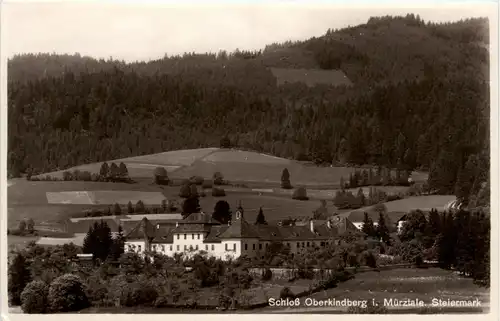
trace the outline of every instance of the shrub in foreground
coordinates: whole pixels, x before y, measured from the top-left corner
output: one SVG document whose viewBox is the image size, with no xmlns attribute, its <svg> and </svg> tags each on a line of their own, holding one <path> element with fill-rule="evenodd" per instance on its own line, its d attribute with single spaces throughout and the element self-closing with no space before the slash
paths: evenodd
<svg viewBox="0 0 500 321">
<path fill-rule="evenodd" d="M 48 301 L 48 295 L 49 287 L 45 282 L 41 281 L 32 281 L 25 287 L 21 294 L 21 306 L 24 313 L 34 314 L 37 313 L 44 313 L 47 311 Z"/>
<path fill-rule="evenodd" d="M 89 301 L 86 294 L 83 283 L 80 277 L 72 274 L 64 274 L 53 281 L 50 286 L 48 296 L 49 303 L 51 312 L 64 312 L 77 311 L 89 307 Z"/>
</svg>

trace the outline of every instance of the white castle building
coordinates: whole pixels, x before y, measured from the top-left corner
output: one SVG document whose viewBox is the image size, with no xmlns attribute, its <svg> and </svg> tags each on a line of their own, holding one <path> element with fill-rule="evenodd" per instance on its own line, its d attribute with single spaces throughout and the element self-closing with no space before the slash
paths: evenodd
<svg viewBox="0 0 500 321">
<path fill-rule="evenodd" d="M 277 225 L 252 225 L 245 220 L 243 210 L 240 205 L 235 214 L 233 221 L 228 224 L 222 224 L 205 213 L 193 213 L 186 218 L 173 223 L 159 223 L 154 226 L 146 217 L 126 235 L 125 252 L 134 252 L 142 255 L 146 252 L 155 252 L 170 256 L 177 254 L 191 255 L 204 252 L 211 256 L 225 260 L 237 258 L 243 255 L 250 257 L 263 257 L 267 247 L 274 242 L 279 242 L 290 248 L 291 255 L 304 251 L 310 250 L 315 247 L 323 247 L 333 242 L 333 238 L 349 230 L 356 231 L 356 227 L 348 220 L 340 217 L 333 220 L 310 220 L 308 224 L 283 226 Z"/>
</svg>

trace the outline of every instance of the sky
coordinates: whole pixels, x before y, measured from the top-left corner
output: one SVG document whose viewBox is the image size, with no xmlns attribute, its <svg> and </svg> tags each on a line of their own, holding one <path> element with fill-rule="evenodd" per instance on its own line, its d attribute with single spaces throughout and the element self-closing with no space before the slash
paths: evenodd
<svg viewBox="0 0 500 321">
<path fill-rule="evenodd" d="M 490 22 L 498 8 L 484 3 L 439 6 L 420 3 L 420 8 L 389 5 L 383 7 L 366 4 L 348 8 L 344 5 L 323 3 L 301 4 L 291 2 L 264 4 L 259 1 L 249 4 L 222 3 L 209 5 L 206 1 L 188 5 L 153 1 L 140 4 L 136 1 L 124 1 L 120 3 L 106 1 L 79 3 L 72 1 L 68 3 L 6 2 L 2 3 L 2 55 L 9 57 L 15 54 L 33 52 L 78 53 L 98 58 L 113 58 L 127 61 L 148 60 L 186 52 L 217 52 L 221 50 L 233 51 L 237 48 L 243 50 L 261 50 L 267 44 L 289 40 L 301 40 L 324 34 L 328 28 L 338 28 L 365 23 L 370 16 L 393 15 L 411 13 L 418 14 L 425 20 L 441 22 L 473 17 L 490 17 Z"/>
</svg>

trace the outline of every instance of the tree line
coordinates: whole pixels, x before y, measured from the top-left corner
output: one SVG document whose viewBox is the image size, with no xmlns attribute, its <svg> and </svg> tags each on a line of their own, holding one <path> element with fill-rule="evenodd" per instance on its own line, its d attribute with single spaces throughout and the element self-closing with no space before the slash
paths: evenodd
<svg viewBox="0 0 500 321">
<path fill-rule="evenodd" d="M 419 19 L 407 17 L 403 19 L 396 18 L 340 30 L 332 34 L 287 47 L 290 52 L 312 52 L 325 68 L 335 68 L 339 65 L 355 83 L 353 88 L 308 87 L 303 84 L 292 84 L 278 88 L 272 74 L 267 68 L 273 65 L 262 62 L 267 53 L 229 57 L 222 55 L 189 55 L 136 65 L 110 61 L 94 63 L 97 67 L 68 68 L 62 73 L 21 80 L 12 78 L 8 90 L 9 100 L 8 171 L 11 176 L 18 176 L 22 173 L 40 173 L 63 169 L 80 164 L 187 148 L 211 147 L 219 145 L 222 137 L 228 138 L 230 146 L 251 149 L 289 158 L 348 165 L 374 164 L 391 168 L 404 167 L 410 170 L 417 168 L 430 171 L 429 184 L 436 193 L 457 193 L 466 200 L 477 193 L 486 179 L 489 167 L 489 88 L 483 70 L 488 63 L 487 49 L 463 41 L 462 32 L 479 33 L 483 20 L 459 22 L 453 26 L 467 26 L 463 28 L 412 22 Z M 398 45 L 408 40 L 394 31 L 404 27 L 409 32 L 417 30 L 425 41 L 411 44 L 408 48 Z M 389 23 L 389 36 L 382 38 L 378 27 L 379 23 Z M 445 36 L 435 34 L 435 29 L 450 30 Z M 395 56 L 392 47 L 405 49 Z M 400 80 L 397 75 L 416 75 Z M 332 40 L 337 36 L 350 41 Z M 376 39 L 385 39 L 383 47 Z M 360 31 L 368 36 L 359 37 Z"/>
</svg>

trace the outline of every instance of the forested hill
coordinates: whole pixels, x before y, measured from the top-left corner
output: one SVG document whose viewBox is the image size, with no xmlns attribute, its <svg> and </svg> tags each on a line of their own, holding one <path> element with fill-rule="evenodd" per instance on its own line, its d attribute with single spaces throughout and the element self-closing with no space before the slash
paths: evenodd
<svg viewBox="0 0 500 321">
<path fill-rule="evenodd" d="M 175 56 L 148 62 L 127 63 L 111 60 L 98 60 L 81 56 L 38 54 L 19 55 L 9 61 L 9 173 L 14 176 L 27 171 L 44 172 L 85 163 L 178 149 L 219 145 L 221 138 L 228 136 L 232 145 L 272 153 L 279 156 L 327 162 L 362 164 L 369 163 L 431 170 L 430 181 L 439 192 L 454 192 L 457 180 L 476 185 L 487 176 L 489 149 L 489 85 L 488 20 L 473 19 L 447 24 L 435 24 L 422 21 L 418 16 L 409 16 L 372 18 L 365 24 L 338 30 L 328 30 L 325 35 L 304 41 L 270 45 L 260 51 Z M 342 70 L 353 86 L 339 84 L 308 86 L 300 82 L 279 86 L 270 67 L 302 69 Z"/>
</svg>

